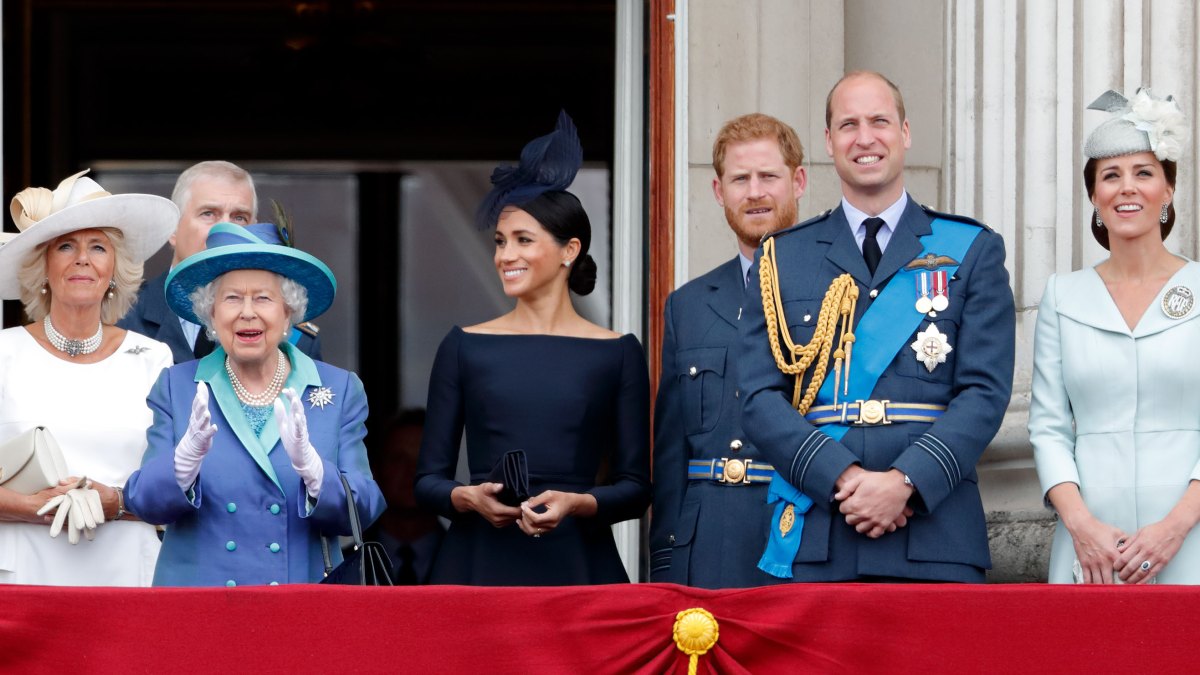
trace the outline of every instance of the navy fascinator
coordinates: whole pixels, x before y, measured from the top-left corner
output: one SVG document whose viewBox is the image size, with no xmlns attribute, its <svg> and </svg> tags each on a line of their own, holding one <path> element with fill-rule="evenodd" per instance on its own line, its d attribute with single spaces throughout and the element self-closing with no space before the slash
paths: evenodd
<svg viewBox="0 0 1200 675">
<path fill-rule="evenodd" d="M 518 166 L 502 166 L 495 168 L 491 176 L 492 189 L 481 203 L 476 214 L 476 224 L 481 229 L 488 229 L 494 226 L 503 208 L 509 205 L 520 205 L 531 201 L 546 192 L 563 191 L 572 183 L 582 163 L 582 149 L 576 128 L 565 111 L 560 111 L 554 131 L 529 142 L 522 150 Z"/>
</svg>

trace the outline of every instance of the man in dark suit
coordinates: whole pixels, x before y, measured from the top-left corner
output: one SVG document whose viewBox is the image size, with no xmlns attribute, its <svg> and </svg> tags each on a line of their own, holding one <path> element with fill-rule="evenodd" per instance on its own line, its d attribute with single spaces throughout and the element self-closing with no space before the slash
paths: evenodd
<svg viewBox="0 0 1200 675">
<path fill-rule="evenodd" d="M 415 474 L 425 419 L 425 409 L 410 409 L 398 413 L 388 424 L 381 445 L 371 448 L 370 462 L 373 475 L 387 502 L 387 509 L 364 535 L 367 540 L 380 543 L 387 552 L 392 565 L 391 574 L 394 585 L 412 585 L 428 583 L 434 557 L 444 537 L 445 529 L 437 516 L 417 506 L 414 493 Z"/>
<path fill-rule="evenodd" d="M 1014 360 L 1014 303 L 1005 268 L 1003 238 L 980 223 L 923 208 L 904 190 L 904 155 L 912 140 L 899 89 L 878 72 L 854 72 L 837 82 L 827 98 L 826 150 L 833 159 L 843 192 L 842 204 L 828 213 L 765 238 L 751 275 L 762 280 L 750 286 L 740 327 L 742 350 L 739 371 L 744 405 L 743 422 L 749 438 L 779 472 L 769 491 L 774 505 L 771 538 L 761 564 L 777 576 L 804 581 L 982 581 L 990 562 L 986 524 L 977 484 L 976 462 L 997 431 L 1009 402 Z"/>
<path fill-rule="evenodd" d="M 671 293 L 666 302 L 661 378 L 655 407 L 654 496 L 650 536 L 652 580 L 712 588 L 760 586 L 778 581 L 755 566 L 767 540 L 770 509 L 765 499 L 772 468 L 752 442 L 747 440 L 741 424 L 741 402 L 737 387 L 738 320 L 741 314 L 746 278 L 755 250 L 764 235 L 796 223 L 797 203 L 806 186 L 802 146 L 793 128 L 772 117 L 755 113 L 732 119 L 718 132 L 713 151 L 713 191 L 738 242 L 739 255 Z"/>
<path fill-rule="evenodd" d="M 175 233 L 169 241 L 174 249 L 171 269 L 187 257 L 203 250 L 209 229 L 218 222 L 248 225 L 257 222 L 257 198 L 251 174 L 236 165 L 223 161 L 203 161 L 185 170 L 178 178 L 171 197 L 180 210 L 180 220 Z M 144 282 L 134 306 L 118 323 L 120 327 L 138 332 L 165 343 L 171 348 L 175 363 L 180 363 L 207 355 L 213 348 L 213 342 L 205 335 L 202 327 L 180 318 L 166 304 L 164 289 L 169 270 Z M 320 344 L 317 335 L 319 329 L 309 321 L 295 326 L 289 340 L 313 359 L 320 360 Z"/>
</svg>

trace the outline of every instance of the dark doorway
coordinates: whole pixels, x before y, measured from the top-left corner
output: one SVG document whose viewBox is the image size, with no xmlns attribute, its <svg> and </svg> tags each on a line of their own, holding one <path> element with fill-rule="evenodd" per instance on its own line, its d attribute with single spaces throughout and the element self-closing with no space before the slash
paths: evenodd
<svg viewBox="0 0 1200 675">
<path fill-rule="evenodd" d="M 413 161 L 514 160 L 524 142 L 549 130 L 560 107 L 574 116 L 589 162 L 611 166 L 613 151 L 615 4 L 612 0 L 440 0 L 433 2 L 394 0 L 120 0 L 100 3 L 83 0 L 19 0 L 3 3 L 4 199 L 29 185 L 53 187 L 61 178 L 95 163 L 154 162 L 185 166 L 202 159 L 225 159 L 247 165 L 338 162 L 358 165 L 358 242 L 347 242 L 358 254 L 358 354 L 375 421 L 387 419 L 396 408 L 400 364 L 393 336 L 400 292 L 395 247 L 400 241 L 396 163 Z M 4 308 L 6 326 L 20 322 L 20 307 L 9 301 Z"/>
</svg>

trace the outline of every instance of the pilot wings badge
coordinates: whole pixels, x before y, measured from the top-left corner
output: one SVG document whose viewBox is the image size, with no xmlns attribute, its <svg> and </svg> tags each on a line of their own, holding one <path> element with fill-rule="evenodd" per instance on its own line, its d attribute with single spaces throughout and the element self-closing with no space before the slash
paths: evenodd
<svg viewBox="0 0 1200 675">
<path fill-rule="evenodd" d="M 910 346 L 919 362 L 923 363 L 929 372 L 933 371 L 937 365 L 946 362 L 946 356 L 954 349 L 949 343 L 947 337 L 939 331 L 936 325 L 930 324 L 926 330 L 918 333 L 917 338 Z"/>
</svg>

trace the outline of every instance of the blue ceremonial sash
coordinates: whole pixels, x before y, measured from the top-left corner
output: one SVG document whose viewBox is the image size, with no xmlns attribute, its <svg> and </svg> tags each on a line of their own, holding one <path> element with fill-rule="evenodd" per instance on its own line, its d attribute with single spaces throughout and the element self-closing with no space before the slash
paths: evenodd
<svg viewBox="0 0 1200 675">
<path fill-rule="evenodd" d="M 804 522 L 804 515 L 811 508 L 813 501 L 782 478 L 776 473 L 769 485 L 766 502 L 776 504 L 772 519 L 772 525 L 766 550 L 757 565 L 759 569 L 778 578 L 793 578 L 792 563 L 799 549 Z M 794 522 L 786 532 L 779 526 L 785 510 L 790 503 L 793 507 Z"/>
<path fill-rule="evenodd" d="M 855 326 L 848 395 L 835 397 L 843 401 L 868 400 L 880 377 L 927 315 L 914 310 L 915 275 L 926 270 L 901 268 L 888 283 Z M 768 492 L 768 503 L 772 503 L 771 495 L 778 495 L 779 500 L 772 519 L 771 536 L 757 567 L 779 578 L 792 578 L 791 565 L 800 549 L 802 515 L 812 504 L 792 500 L 796 522 L 788 536 L 780 536 L 780 520 L 788 500 L 787 495 L 801 493 L 776 471 Z M 931 224 L 931 233 L 920 238 L 923 249 L 919 257 L 930 253 L 947 256 L 960 262 L 981 230 L 979 226 L 945 219 L 935 219 Z M 834 401 L 835 378 L 827 376 L 816 397 L 815 405 L 831 405 Z M 851 426 L 835 423 L 821 426 L 821 432 L 839 442 Z M 951 278 L 958 269 L 958 265 L 938 267 Z"/>
</svg>

